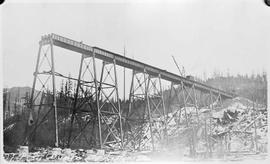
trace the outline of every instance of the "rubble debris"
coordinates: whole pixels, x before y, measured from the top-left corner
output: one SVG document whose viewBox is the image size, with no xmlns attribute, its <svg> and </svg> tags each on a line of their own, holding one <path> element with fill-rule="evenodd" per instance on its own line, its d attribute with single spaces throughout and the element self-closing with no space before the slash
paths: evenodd
<svg viewBox="0 0 270 164">
<path fill-rule="evenodd" d="M 263 105 L 257 104 L 245 98 L 239 97 L 230 100 L 226 100 L 222 105 L 222 106 L 214 110 L 209 109 L 205 107 L 199 110 L 199 121 L 196 128 L 195 127 L 198 140 L 196 146 L 198 153 L 206 152 L 208 146 L 206 142 L 200 139 L 205 137 L 205 132 L 204 121 L 208 119 L 207 128 L 212 129 L 212 134 L 209 134 L 212 141 L 213 152 L 219 152 L 242 151 L 256 151 L 267 152 L 267 112 L 263 112 L 267 109 Z M 187 115 L 189 115 L 190 122 L 197 122 L 194 120 L 192 120 L 191 115 L 195 114 L 197 108 L 193 107 L 185 107 L 173 110 L 174 112 L 168 114 L 168 123 L 167 132 L 170 138 L 177 138 L 177 136 L 181 136 L 181 138 L 185 138 L 189 139 L 191 134 L 192 129 L 185 126 L 184 110 L 186 110 Z M 151 147 L 151 142 L 147 139 L 150 138 L 150 133 L 148 129 L 149 124 L 145 124 L 143 132 L 144 135 L 142 143 L 147 147 Z M 162 120 L 159 122 L 155 122 L 155 127 L 159 127 L 160 130 L 162 130 L 162 125 L 163 116 L 155 119 L 158 120 Z M 162 140 L 156 140 L 155 146 L 156 145 L 160 146 L 160 143 L 156 143 Z M 212 118 L 212 123 L 210 128 L 209 118 Z M 256 135 L 254 129 L 254 123 L 256 123 Z M 227 136 L 227 141 L 223 141 L 225 136 Z M 181 120 L 174 116 L 181 116 Z M 257 146 L 258 151 L 254 149 L 256 149 L 255 143 Z M 218 104 L 212 104 L 213 106 Z M 188 144 L 184 145 L 188 147 Z M 225 142 L 227 142 L 225 146 Z"/>
<path fill-rule="evenodd" d="M 67 162 L 109 162 L 140 161 L 150 161 L 150 158 L 145 155 L 146 154 L 140 153 L 138 154 L 125 151 L 115 151 L 105 152 L 105 150 L 94 150 L 90 149 L 88 150 L 78 149 L 74 150 L 67 148 L 62 149 L 60 148 L 36 148 L 36 152 L 32 152 L 16 153 L 6 153 L 4 154 L 4 158 L 8 161 L 29 162 L 54 162 L 58 161 Z"/>
<path fill-rule="evenodd" d="M 191 160 L 189 156 L 190 152 L 188 142 L 191 137 L 192 131 L 197 132 L 194 136 L 198 138 L 196 142 L 196 150 L 197 158 L 206 158 L 207 153 L 209 153 L 208 147 L 210 146 L 207 140 L 211 140 L 212 150 L 217 155 L 212 157 L 231 161 L 244 159 L 248 156 L 256 154 L 259 155 L 253 158 L 263 159 L 266 152 L 267 154 L 267 112 L 265 107 L 258 105 L 254 109 L 254 103 L 249 100 L 239 97 L 227 101 L 217 110 L 212 110 L 205 107 L 199 110 L 199 119 L 198 126 L 193 129 L 186 126 L 182 111 L 186 110 L 187 114 L 193 115 L 196 107 L 191 107 L 178 109 L 173 112 L 168 114 L 168 124 L 167 131 L 170 141 L 167 145 L 167 148 L 162 147 L 162 140 L 155 140 L 156 142 L 157 148 L 163 148 L 167 154 L 170 154 L 172 149 L 176 152 L 178 159 L 190 161 Z M 36 148 L 34 153 L 29 151 L 27 146 L 20 146 L 17 153 L 5 153 L 4 156 L 7 161 L 31 162 L 36 161 L 46 162 L 51 161 L 78 162 L 124 162 L 131 161 L 146 162 L 158 159 L 158 156 L 153 157 L 150 150 L 151 146 L 150 138 L 149 123 L 147 123 L 142 127 L 143 131 L 141 145 L 143 145 L 145 149 L 138 151 L 131 151 L 115 149 L 111 150 L 97 149 L 99 150 L 87 149 L 78 149 L 74 150 L 69 148 Z M 212 124 L 207 127 L 212 129 L 212 133 L 206 141 L 205 138 L 206 132 L 205 128 L 206 118 L 212 118 Z M 166 118 L 160 117 L 155 119 L 154 126 L 161 131 L 164 130 L 162 122 Z M 176 117 L 181 115 L 182 116 L 180 120 Z M 110 145 L 115 148 L 118 145 Z M 256 123 L 256 127 L 255 129 L 254 123 Z M 191 122 L 195 122 L 193 119 Z"/>
</svg>

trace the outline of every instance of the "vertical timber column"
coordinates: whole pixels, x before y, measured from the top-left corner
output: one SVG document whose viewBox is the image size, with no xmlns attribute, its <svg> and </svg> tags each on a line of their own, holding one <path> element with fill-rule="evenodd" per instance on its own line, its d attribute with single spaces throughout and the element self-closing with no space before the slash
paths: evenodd
<svg viewBox="0 0 270 164">
<path fill-rule="evenodd" d="M 147 103 L 146 108 L 147 106 L 148 115 L 150 130 L 151 137 L 152 149 L 155 150 L 154 138 L 152 126 L 153 123 L 152 118 L 150 105 L 149 96 L 149 86 L 151 78 L 149 74 L 148 76 L 148 79 L 147 84 L 145 81 L 145 95 Z M 144 70 L 144 78 L 146 82 L 146 73 L 147 73 L 145 69 Z"/>
<path fill-rule="evenodd" d="M 126 118 L 129 118 L 129 115 L 131 111 L 133 99 L 134 89 L 134 80 L 135 72 L 133 69 L 132 74 L 132 76 L 130 89 L 129 98 L 129 104 L 128 111 L 126 115 Z"/>
<path fill-rule="evenodd" d="M 123 138 L 122 123 L 121 110 L 120 105 L 119 94 L 118 89 L 117 74 L 116 65 L 116 61 L 114 58 L 113 62 L 114 66 L 115 82 L 116 95 L 118 108 L 118 114 L 120 126 L 120 131 L 121 143 L 121 147 L 123 150 Z"/>
<path fill-rule="evenodd" d="M 98 111 L 98 122 L 99 134 L 100 148 L 103 148 L 104 146 L 102 136 L 102 125 L 101 118 L 102 120 L 101 111 L 102 111 L 100 106 L 103 106 L 99 104 L 103 102 L 100 102 L 100 98 L 102 87 L 102 82 L 104 71 L 105 65 L 108 64 L 104 61 L 102 62 L 102 66 L 100 80 L 98 85 L 96 71 L 95 57 L 94 50 L 93 48 L 93 56 L 92 61 L 93 59 L 94 75 L 94 82 L 96 87 L 95 87 L 96 103 Z M 95 136 L 97 136 L 96 134 Z"/>
<path fill-rule="evenodd" d="M 136 71 L 132 70 L 132 76 L 130 90 L 129 95 L 128 110 L 126 114 L 125 121 L 125 130 L 126 128 L 124 135 L 123 139 L 124 138 L 126 138 L 127 141 L 126 142 L 127 144 L 125 144 L 126 147 L 127 145 L 130 142 L 132 141 L 132 138 L 130 138 L 128 132 L 129 134 L 129 127 L 128 123 L 129 125 L 128 121 L 132 106 L 133 101 L 134 87 L 134 80 L 135 72 Z M 133 145 L 134 151 L 135 149 L 135 142 L 134 140 Z"/>
<path fill-rule="evenodd" d="M 167 129 L 167 112 L 165 106 L 163 95 L 163 92 L 161 80 L 161 76 L 159 73 L 158 79 L 159 77 L 160 92 L 161 99 L 163 108 L 163 114 L 165 127 L 164 138 L 165 136 L 166 146 L 168 144 L 168 140 Z"/>
<path fill-rule="evenodd" d="M 59 146 L 58 137 L 58 125 L 57 110 L 56 95 L 55 77 L 55 69 L 54 58 L 53 45 L 53 41 L 51 38 L 50 42 L 51 54 L 51 61 L 52 65 L 51 69 L 52 75 L 53 91 L 53 105 L 54 111 L 55 127 L 55 146 L 57 147 Z"/>
<path fill-rule="evenodd" d="M 97 78 L 96 68 L 95 57 L 95 50 L 93 47 L 93 53 L 92 57 L 93 59 L 94 75 L 95 91 L 96 95 L 95 93 L 96 97 L 96 106 L 98 110 L 98 117 L 99 131 L 100 147 L 101 148 L 103 148 L 102 136 L 101 121 L 101 114 L 99 102 L 99 98 L 98 91 L 99 93 Z"/>
</svg>

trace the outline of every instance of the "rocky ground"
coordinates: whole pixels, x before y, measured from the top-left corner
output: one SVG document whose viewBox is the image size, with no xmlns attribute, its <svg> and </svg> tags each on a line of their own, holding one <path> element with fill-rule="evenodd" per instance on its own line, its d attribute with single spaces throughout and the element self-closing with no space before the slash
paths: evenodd
<svg viewBox="0 0 270 164">
<path fill-rule="evenodd" d="M 73 150 L 69 149 L 49 148 L 42 148 L 36 152 L 28 153 L 8 153 L 4 154 L 4 158 L 6 161 L 29 162 L 144 162 L 167 161 L 184 161 L 189 162 L 194 161 L 192 162 L 201 161 L 231 161 L 254 160 L 265 160 L 267 157 L 267 153 L 233 153 L 225 155 L 221 158 L 214 155 L 212 158 L 203 158 L 199 157 L 195 158 L 191 158 L 187 156 L 177 156 L 177 154 L 169 152 L 156 152 L 144 151 L 138 152 L 116 151 L 106 152 L 98 150 L 85 150 L 81 149 Z"/>
<path fill-rule="evenodd" d="M 216 161 L 224 161 L 259 160 L 266 159 L 267 155 L 267 146 L 268 142 L 267 135 L 267 111 L 265 107 L 244 98 L 238 97 L 231 100 L 225 101 L 219 109 L 214 111 L 210 116 L 211 109 L 205 108 L 199 110 L 200 120 L 204 120 L 204 118 L 209 116 L 213 119 L 211 126 L 213 130 L 213 152 L 212 157 L 206 156 L 206 144 L 203 138 L 204 134 L 204 125 L 202 121 L 197 128 L 196 133 L 198 140 L 196 147 L 197 153 L 196 157 L 189 157 L 189 149 L 186 138 L 190 138 L 190 134 L 187 128 L 183 126 L 177 128 L 177 120 L 171 119 L 168 125 L 168 132 L 170 136 L 170 144 L 166 145 L 167 147 L 159 151 L 140 151 L 136 152 L 132 151 L 113 151 L 95 150 L 75 149 L 77 150 L 54 148 L 36 148 L 34 152 L 28 153 L 27 147 L 21 147 L 18 153 L 5 153 L 4 158 L 8 161 L 12 161 L 35 162 L 40 161 L 44 162 L 49 161 L 78 162 L 130 162 L 139 161 L 143 162 L 154 161 Z M 186 112 L 191 115 L 195 110 L 190 106 Z M 179 110 L 169 114 L 170 119 L 173 115 L 178 114 Z M 226 144 L 224 138 L 226 133 L 227 139 Z M 144 134 L 150 137 L 149 132 Z M 256 126 L 254 126 L 254 122 L 256 122 Z M 176 136 L 181 136 L 180 138 Z"/>
</svg>

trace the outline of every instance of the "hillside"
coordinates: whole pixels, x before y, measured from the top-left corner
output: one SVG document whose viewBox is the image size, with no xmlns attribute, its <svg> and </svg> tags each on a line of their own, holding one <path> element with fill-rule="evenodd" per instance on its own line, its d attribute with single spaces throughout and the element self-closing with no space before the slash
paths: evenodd
<svg viewBox="0 0 270 164">
<path fill-rule="evenodd" d="M 267 103 L 267 77 L 265 71 L 264 73 L 255 75 L 254 74 L 249 76 L 247 75 L 227 76 L 218 75 L 218 74 L 211 78 L 210 78 L 203 82 L 205 83 L 212 86 L 229 92 L 233 92 L 237 94 L 239 96 L 247 98 L 258 103 L 266 105 Z"/>
</svg>

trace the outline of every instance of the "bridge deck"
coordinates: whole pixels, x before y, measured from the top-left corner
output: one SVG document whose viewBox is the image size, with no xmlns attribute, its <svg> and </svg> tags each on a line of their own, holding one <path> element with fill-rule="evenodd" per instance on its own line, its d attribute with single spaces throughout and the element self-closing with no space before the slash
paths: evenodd
<svg viewBox="0 0 270 164">
<path fill-rule="evenodd" d="M 92 47 L 83 43 L 75 41 L 71 39 L 54 34 L 48 34 L 50 35 L 43 36 L 41 41 L 39 42 L 42 44 L 49 44 L 51 40 L 53 43 L 53 45 L 61 47 L 76 52 L 83 54 L 90 57 L 95 53 L 95 57 L 99 59 L 103 60 L 107 62 L 111 62 L 115 59 L 117 65 L 131 69 L 136 70 L 134 71 L 142 72 L 145 70 L 149 75 L 156 76 L 160 75 L 162 79 L 172 82 L 176 84 L 181 84 L 182 81 L 186 86 L 191 87 L 194 85 L 195 89 L 199 90 L 203 92 L 208 92 L 209 94 L 210 90 L 214 95 L 216 95 L 220 94 L 221 97 L 226 98 L 233 98 L 234 96 L 235 95 L 224 91 L 204 84 L 175 74 L 167 71 L 135 60 L 103 49 L 96 47 Z"/>
</svg>

